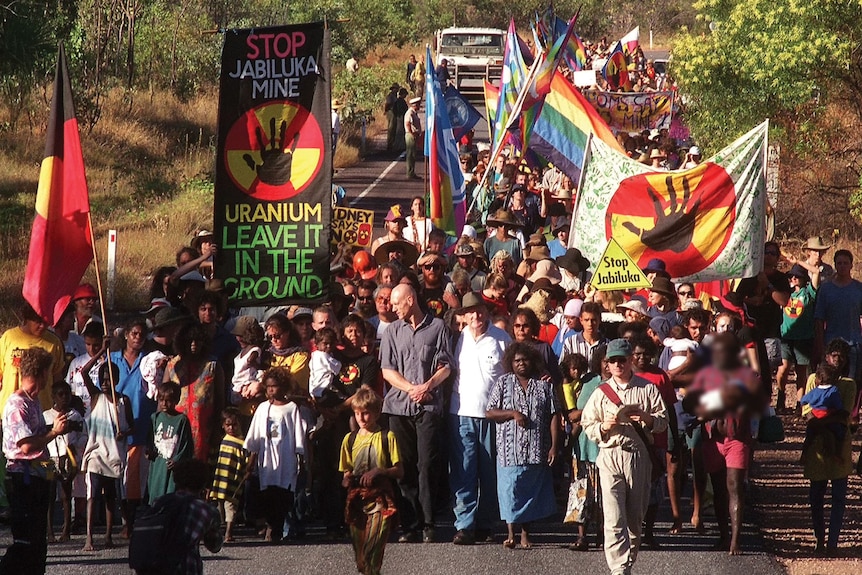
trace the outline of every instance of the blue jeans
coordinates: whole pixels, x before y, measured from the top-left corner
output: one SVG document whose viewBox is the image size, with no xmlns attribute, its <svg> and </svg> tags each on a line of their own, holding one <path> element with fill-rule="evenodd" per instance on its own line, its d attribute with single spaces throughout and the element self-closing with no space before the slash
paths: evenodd
<svg viewBox="0 0 862 575">
<path fill-rule="evenodd" d="M 465 417 L 449 414 L 448 418 L 450 433 L 450 484 L 455 500 L 455 529 L 462 530 L 491 529 L 499 516 L 497 509 L 496 469 L 495 458 L 495 422 L 482 418 Z"/>
<path fill-rule="evenodd" d="M 828 534 L 827 547 L 832 548 L 837 548 L 844 517 L 848 482 L 848 478 L 831 479 L 831 505 Z M 826 541 L 825 508 L 825 496 L 829 480 L 811 481 L 809 495 L 813 526 L 817 541 Z"/>
</svg>

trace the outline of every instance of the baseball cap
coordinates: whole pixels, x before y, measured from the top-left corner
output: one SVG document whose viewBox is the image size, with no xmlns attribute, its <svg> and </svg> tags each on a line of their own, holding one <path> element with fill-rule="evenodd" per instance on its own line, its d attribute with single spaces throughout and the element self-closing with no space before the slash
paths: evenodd
<svg viewBox="0 0 862 575">
<path fill-rule="evenodd" d="M 633 352 L 631 345 L 626 339 L 616 339 L 611 341 L 608 345 L 606 353 L 606 359 L 609 359 L 617 357 L 622 357 L 627 358 L 632 356 Z"/>
</svg>

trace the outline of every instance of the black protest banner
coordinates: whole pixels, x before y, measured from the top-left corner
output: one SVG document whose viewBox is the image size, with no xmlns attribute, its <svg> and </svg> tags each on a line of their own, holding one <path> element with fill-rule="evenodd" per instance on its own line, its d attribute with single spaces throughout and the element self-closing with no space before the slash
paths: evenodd
<svg viewBox="0 0 862 575">
<path fill-rule="evenodd" d="M 215 273 L 233 293 L 231 304 L 245 306 L 278 303 L 310 303 L 328 298 L 331 200 L 331 163 L 330 58 L 329 33 L 321 23 L 226 31 L 220 86 L 214 216 L 215 234 L 219 249 L 215 263 Z"/>
</svg>

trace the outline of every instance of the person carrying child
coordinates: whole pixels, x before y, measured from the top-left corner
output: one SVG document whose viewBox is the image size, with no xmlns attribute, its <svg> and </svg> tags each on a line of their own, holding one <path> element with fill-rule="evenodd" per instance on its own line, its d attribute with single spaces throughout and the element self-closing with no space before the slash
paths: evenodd
<svg viewBox="0 0 862 575">
<path fill-rule="evenodd" d="M 52 497 L 49 506 L 47 536 L 48 542 L 66 542 L 70 540 L 73 489 L 72 484 L 78 473 L 80 458 L 86 447 L 88 439 L 88 430 L 84 419 L 80 412 L 72 408 L 72 391 L 68 383 L 62 381 L 53 383 L 52 390 L 53 407 L 42 413 L 47 426 L 52 426 L 54 421 L 62 414 L 66 415 L 68 433 L 54 438 L 47 446 L 49 454 L 57 470 L 54 483 L 60 485 L 60 493 L 63 510 L 63 525 L 59 539 L 55 538 L 52 520 L 55 498 Z M 56 493 L 56 488 L 52 488 L 51 493 Z"/>
<path fill-rule="evenodd" d="M 340 405 L 346 398 L 346 394 L 343 389 L 338 389 L 341 384 L 339 376 L 342 366 L 341 362 L 332 355 L 338 342 L 338 334 L 333 328 L 325 327 L 315 332 L 314 339 L 316 349 L 311 352 L 309 386 L 309 392 L 316 403 L 324 407 L 334 407 Z"/>
<path fill-rule="evenodd" d="M 152 415 L 151 434 L 147 452 L 151 462 L 149 468 L 147 485 L 149 497 L 151 501 L 176 490 L 173 469 L 178 462 L 194 457 L 194 446 L 189 419 L 175 409 L 180 397 L 180 388 L 172 382 L 166 382 L 159 385 L 157 395 L 158 411 Z"/>
<path fill-rule="evenodd" d="M 239 499 L 242 493 L 242 489 L 251 474 L 248 465 L 248 455 L 243 445 L 240 412 L 236 407 L 226 407 L 221 414 L 224 435 L 219 448 L 213 481 L 209 494 L 209 499 L 217 503 L 222 522 L 226 525 L 224 542 L 233 542 L 233 527 L 239 506 Z"/>
<path fill-rule="evenodd" d="M 811 448 L 817 435 L 823 435 L 823 450 L 827 456 L 835 458 L 838 463 L 843 462 L 841 447 L 847 432 L 846 420 L 849 414 L 844 407 L 840 392 L 837 386 L 841 373 L 837 367 L 825 362 L 818 367 L 815 376 L 815 387 L 801 398 L 801 405 L 809 407 L 811 416 L 806 425 L 806 432 L 802 451 L 801 462 L 805 461 L 807 451 Z"/>
<path fill-rule="evenodd" d="M 283 537 L 284 524 L 288 513 L 292 508 L 298 477 L 304 466 L 304 457 L 306 450 L 306 423 L 301 416 L 299 406 L 290 399 L 293 391 L 298 391 L 290 373 L 286 368 L 274 368 L 265 373 L 264 382 L 267 399 L 256 408 L 245 442 L 245 448 L 249 453 L 249 468 L 257 467 L 261 494 L 261 506 L 265 511 L 267 528 L 265 534 L 265 542 L 278 543 Z"/>
<path fill-rule="evenodd" d="M 118 381 L 120 376 L 119 367 L 113 362 L 104 361 L 98 371 L 101 390 L 97 387 L 90 376 L 90 369 L 106 354 L 108 343 L 107 337 L 101 350 L 82 367 L 81 374 L 91 398 L 91 410 L 88 421 L 89 434 L 81 468 L 87 475 L 87 535 L 83 551 L 93 551 L 93 530 L 95 518 L 95 504 L 97 496 L 101 494 L 105 501 L 106 522 L 105 548 L 113 548 L 112 532 L 114 512 L 117 500 L 117 485 L 126 465 L 126 438 L 133 433 L 133 416 L 129 400 L 113 388 L 113 382 Z"/>
<path fill-rule="evenodd" d="M 381 571 L 385 547 L 390 531 L 397 526 L 397 509 L 395 499 L 394 480 L 402 478 L 403 470 L 399 457 L 395 435 L 377 425 L 382 409 L 382 400 L 372 389 L 362 388 L 352 397 L 353 412 L 359 429 L 345 436 L 341 450 L 339 470 L 343 473 L 343 485 L 348 491 L 345 512 L 345 520 L 349 527 L 358 571 L 367 575 L 378 575 Z"/>
<path fill-rule="evenodd" d="M 237 320 L 232 332 L 241 348 L 240 352 L 234 359 L 234 373 L 232 378 L 231 401 L 232 405 L 239 405 L 249 394 L 249 388 L 252 383 L 259 381 L 262 374 L 261 365 L 262 348 L 265 338 L 263 329 L 254 316 L 241 316 Z"/>
</svg>

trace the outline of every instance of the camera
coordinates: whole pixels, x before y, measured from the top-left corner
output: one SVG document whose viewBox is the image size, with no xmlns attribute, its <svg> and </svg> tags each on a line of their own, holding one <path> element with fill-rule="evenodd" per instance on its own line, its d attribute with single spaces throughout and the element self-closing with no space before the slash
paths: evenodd
<svg viewBox="0 0 862 575">
<path fill-rule="evenodd" d="M 83 432 L 83 427 L 84 421 L 68 421 L 67 428 L 69 432 Z"/>
</svg>

